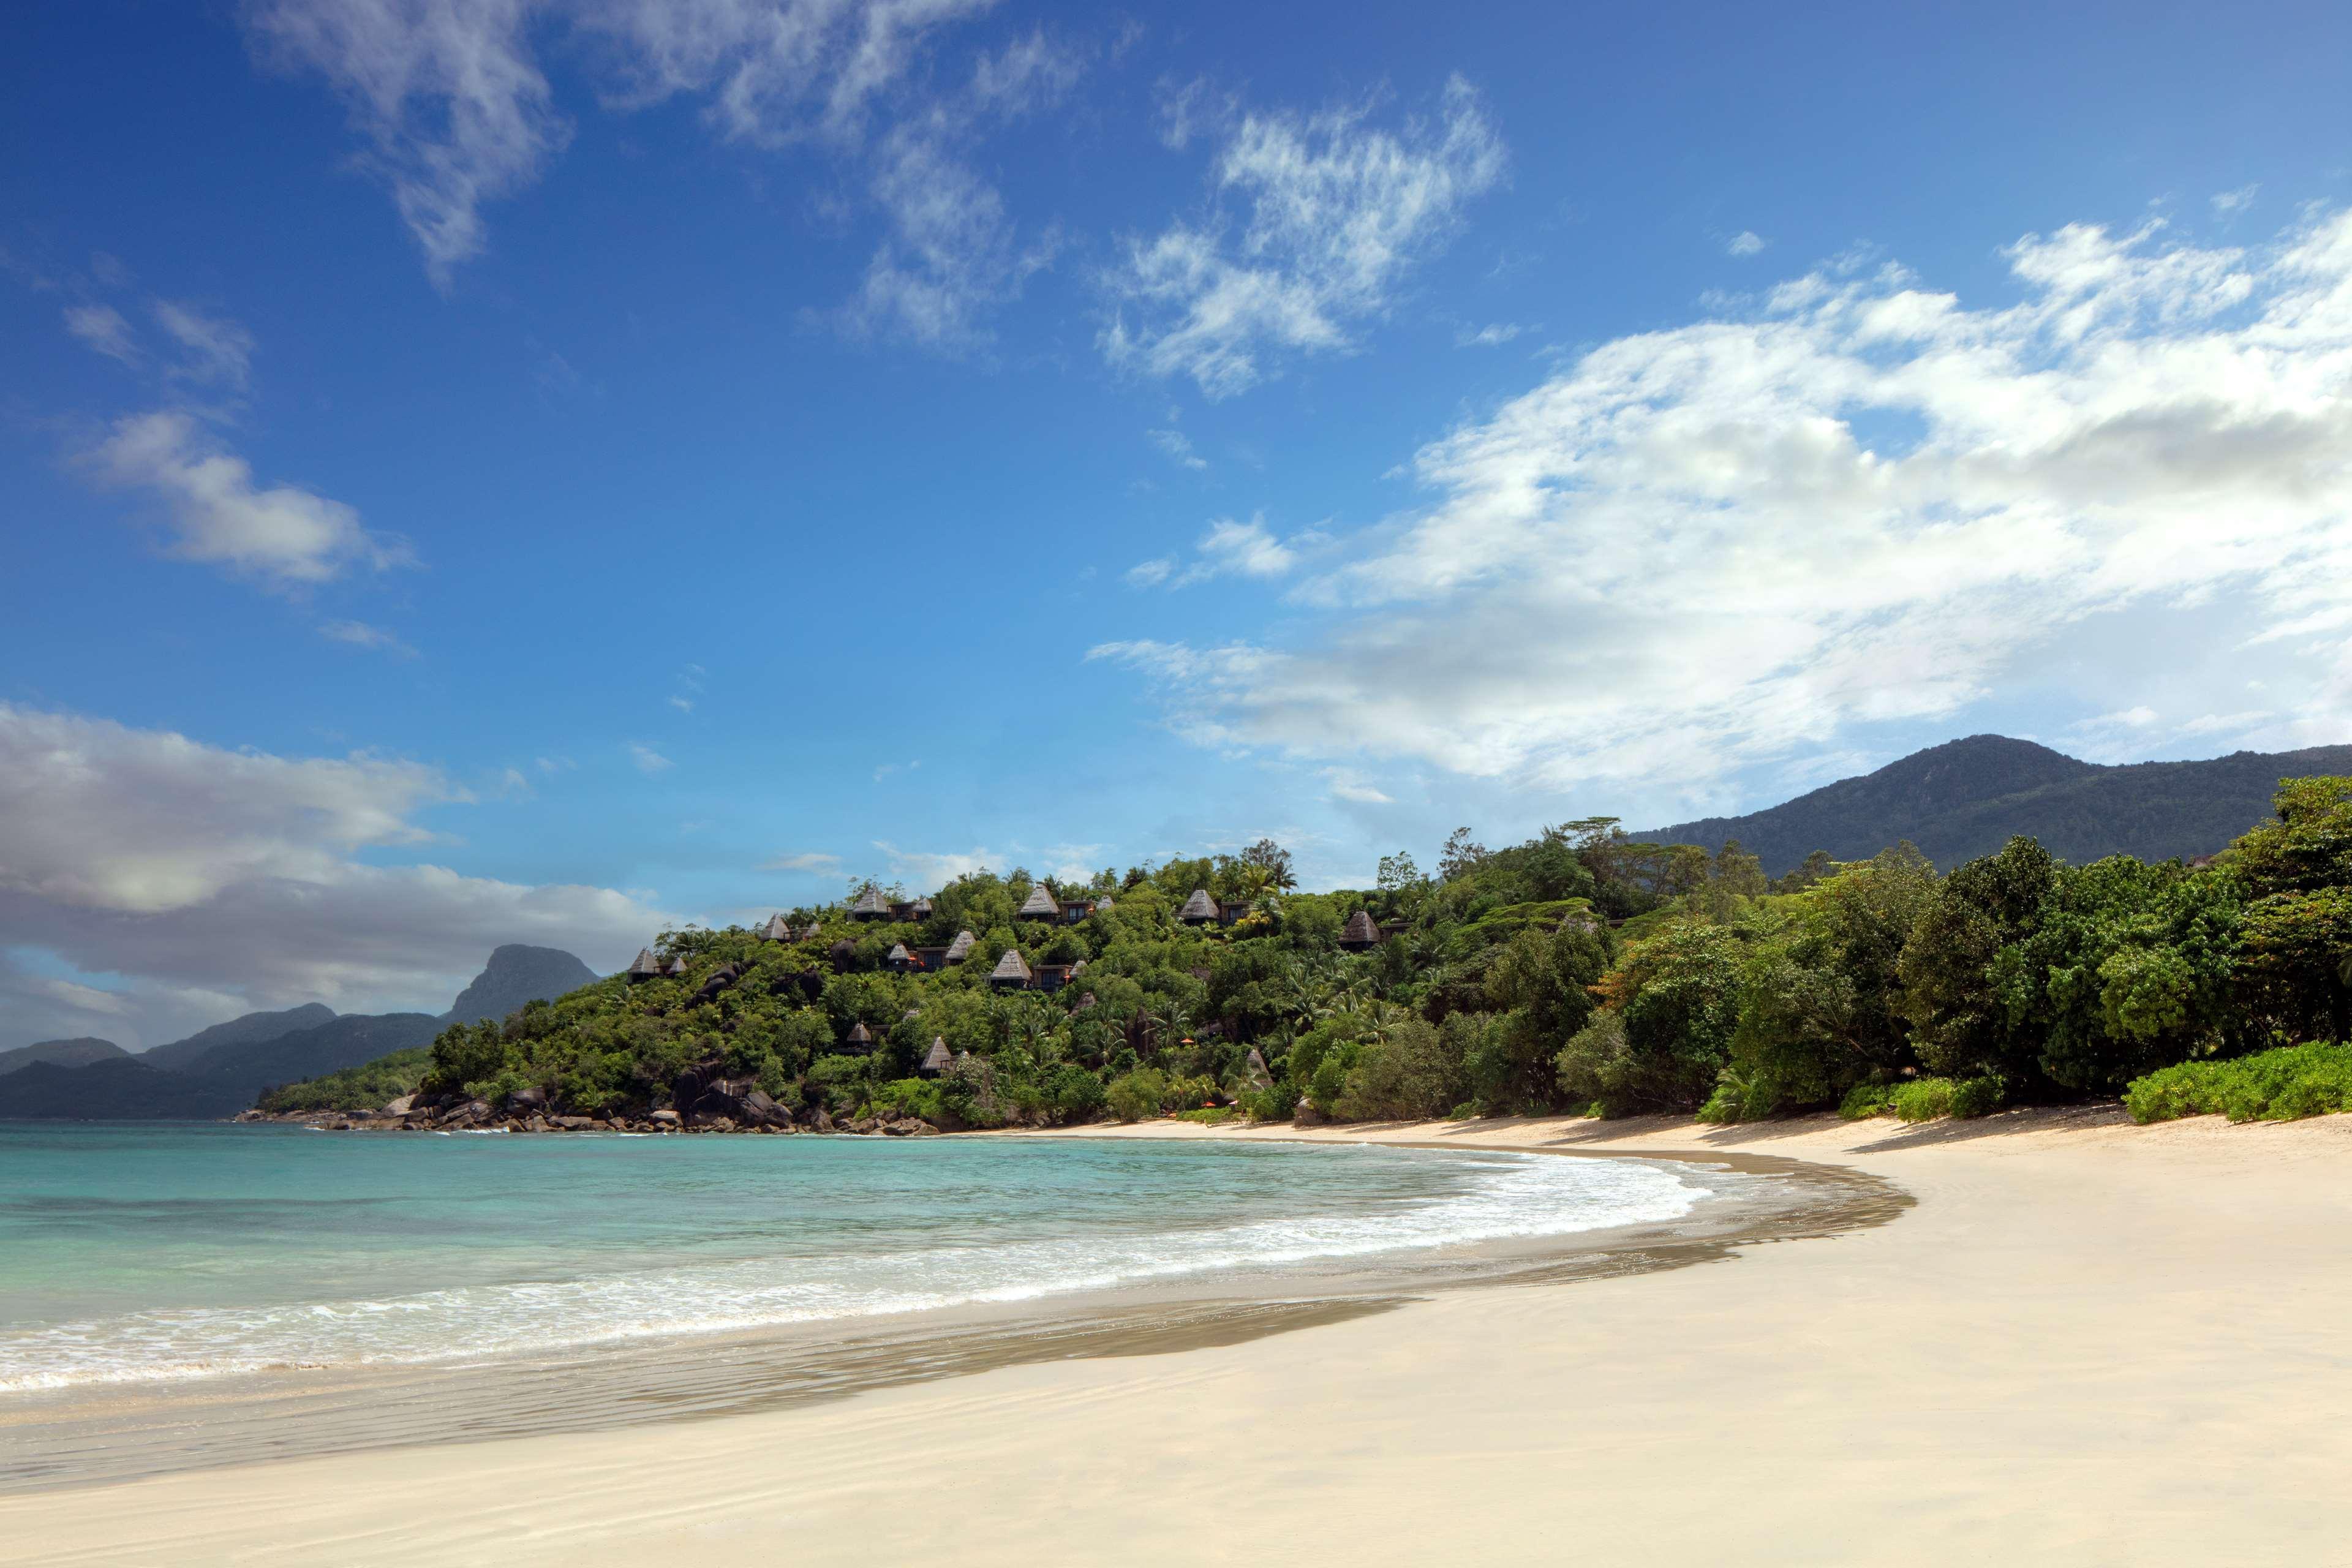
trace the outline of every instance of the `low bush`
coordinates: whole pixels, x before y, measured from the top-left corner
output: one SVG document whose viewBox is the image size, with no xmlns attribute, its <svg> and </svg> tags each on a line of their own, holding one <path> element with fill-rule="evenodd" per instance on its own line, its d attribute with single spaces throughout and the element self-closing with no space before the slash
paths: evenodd
<svg viewBox="0 0 2352 1568">
<path fill-rule="evenodd" d="M 1135 1070 L 1113 1080 L 1106 1089 L 1106 1103 L 1109 1113 L 1118 1120 L 1130 1121 L 1155 1118 L 1160 1115 L 1169 1085 L 1166 1076 L 1155 1068 L 1145 1068 Z"/>
<path fill-rule="evenodd" d="M 1965 1119 L 1980 1117 L 2000 1109 L 2006 1101 L 2007 1087 L 2003 1079 L 1993 1074 L 1963 1079 L 1932 1078 L 1917 1079 L 1895 1088 L 1887 1104 L 1895 1116 L 1906 1122 L 1919 1122 L 1945 1116 Z"/>
<path fill-rule="evenodd" d="M 1888 1114 L 1895 1089 L 1886 1085 L 1859 1084 L 1849 1090 L 1839 1107 L 1838 1113 L 1842 1119 L 1851 1121 L 1865 1119 Z"/>
<path fill-rule="evenodd" d="M 2201 1114 L 2221 1114 L 2234 1121 L 2294 1120 L 2318 1114 L 2352 1111 L 2352 1044 L 2314 1043 L 2276 1048 L 2233 1059 L 2184 1062 L 2135 1079 L 2124 1091 L 2125 1108 L 2141 1124 Z"/>
</svg>

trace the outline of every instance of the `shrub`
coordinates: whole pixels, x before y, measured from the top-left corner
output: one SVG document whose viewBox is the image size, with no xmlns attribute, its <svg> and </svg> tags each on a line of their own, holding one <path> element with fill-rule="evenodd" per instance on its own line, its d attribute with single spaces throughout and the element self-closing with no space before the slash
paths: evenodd
<svg viewBox="0 0 2352 1568">
<path fill-rule="evenodd" d="M 1695 1120 L 1702 1123 L 1719 1124 L 1737 1123 L 1741 1118 L 1741 1109 L 1744 1098 L 1741 1089 L 1736 1083 L 1720 1083 L 1712 1095 L 1695 1113 Z"/>
<path fill-rule="evenodd" d="M 1131 1121 L 1158 1117 L 1169 1086 L 1165 1076 L 1156 1068 L 1144 1068 L 1129 1073 L 1112 1081 L 1106 1089 L 1106 1103 L 1112 1116 L 1118 1120 Z"/>
<path fill-rule="evenodd" d="M 1964 1119 L 1979 1117 L 2000 1109 L 2007 1098 L 2007 1085 L 1998 1075 L 1981 1075 L 1966 1079 L 1933 1078 L 1917 1079 L 1895 1088 L 1888 1103 L 1895 1115 L 1906 1122 L 1920 1122 L 1946 1115 Z"/>
<path fill-rule="evenodd" d="M 1998 1075 L 1984 1075 L 1958 1080 L 1954 1086 L 1951 1098 L 1951 1115 L 1960 1119 L 1976 1119 L 2000 1110 L 2007 1100 L 2007 1083 Z"/>
<path fill-rule="evenodd" d="M 2146 1075 L 2126 1087 L 2123 1101 L 2135 1121 L 2144 1123 L 2200 1114 L 2222 1114 L 2232 1121 L 2294 1120 L 2308 1116 L 2352 1110 L 2352 1046 L 2324 1042 L 2281 1047 L 2234 1059 L 2189 1061 Z"/>
<path fill-rule="evenodd" d="M 1859 1084 L 1849 1090 L 1839 1107 L 1838 1115 L 1848 1121 L 1887 1114 L 1890 1110 L 1894 1089 L 1885 1085 Z"/>
</svg>

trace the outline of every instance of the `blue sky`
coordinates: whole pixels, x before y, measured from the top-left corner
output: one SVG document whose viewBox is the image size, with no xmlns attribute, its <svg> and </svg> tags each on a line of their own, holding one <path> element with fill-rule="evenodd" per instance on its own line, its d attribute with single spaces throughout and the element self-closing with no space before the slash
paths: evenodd
<svg viewBox="0 0 2352 1568">
<path fill-rule="evenodd" d="M 255 1005 L 440 1005 L 496 940 L 551 941 L 614 965 L 664 918 L 738 919 L 837 892 L 856 873 L 925 884 L 976 862 L 1060 871 L 1282 837 L 1315 884 L 1367 880 L 1378 854 L 1603 812 L 1643 825 L 1759 805 L 1954 735 L 1997 729 L 2111 761 L 2351 740 L 2352 16 L 2340 6 L 1883 8 L 1097 8 L 768 0 L 140 3 L 16 7 L 0 56 L 0 497 L 14 569 L 0 575 L 0 1043 L 73 1033 L 150 1044 Z"/>
</svg>

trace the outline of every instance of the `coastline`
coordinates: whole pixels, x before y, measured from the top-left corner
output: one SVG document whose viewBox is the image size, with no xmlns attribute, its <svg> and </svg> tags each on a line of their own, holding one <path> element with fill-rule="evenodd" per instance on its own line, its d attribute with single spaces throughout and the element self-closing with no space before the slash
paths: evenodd
<svg viewBox="0 0 2352 1568">
<path fill-rule="evenodd" d="M 2352 1446 L 2336 1415 L 2352 1397 L 2352 1362 L 2336 1326 L 2352 1267 L 2328 1241 L 2352 1218 L 2352 1117 L 2235 1128 L 2208 1118 L 2140 1129 L 2106 1111 L 2016 1113 L 1961 1123 L 1799 1121 L 1713 1129 L 1683 1122 L 1525 1121 L 1249 1130 L 1161 1122 L 1042 1135 L 1381 1142 L 1637 1154 L 1765 1154 L 1849 1168 L 1915 1194 L 1919 1206 L 1892 1225 L 1783 1245 L 1752 1245 L 1712 1266 L 1434 1293 L 1391 1310 L 1276 1334 L 1170 1352 L 1022 1362 L 942 1381 L 874 1388 L 844 1400 L 667 1425 L 337 1455 L 0 1499 L 0 1529 L 26 1562 L 620 1562 L 915 1561 L 1147 1561 L 1731 1560 L 1754 1563 L 2331 1561 L 2337 1535 L 2328 1507 Z"/>
</svg>

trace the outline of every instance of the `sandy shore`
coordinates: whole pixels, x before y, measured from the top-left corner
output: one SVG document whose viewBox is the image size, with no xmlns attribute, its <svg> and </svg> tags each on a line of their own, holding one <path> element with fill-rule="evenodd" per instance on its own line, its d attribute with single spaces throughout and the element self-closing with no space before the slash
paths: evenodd
<svg viewBox="0 0 2352 1568">
<path fill-rule="evenodd" d="M 0 1500 L 0 1561 L 31 1563 L 2352 1563 L 2341 1492 L 2352 1458 L 2352 1117 L 2240 1129 L 2206 1120 L 2139 1130 L 2108 1113 L 2030 1114 L 1925 1128 L 1811 1121 L 1741 1129 L 1569 1121 L 1318 1130 L 1303 1135 L 1657 1152 L 1713 1147 L 1850 1165 L 1900 1183 L 1919 1205 L 1892 1225 L 1829 1238 L 1757 1247 L 1721 1263 L 1633 1277 L 1449 1292 L 1398 1310 L 1209 1350 L 1022 1365 L 819 1405 L 675 1425 L 306 1459 Z M 1265 1137 L 1161 1124 L 1113 1136 Z"/>
</svg>

